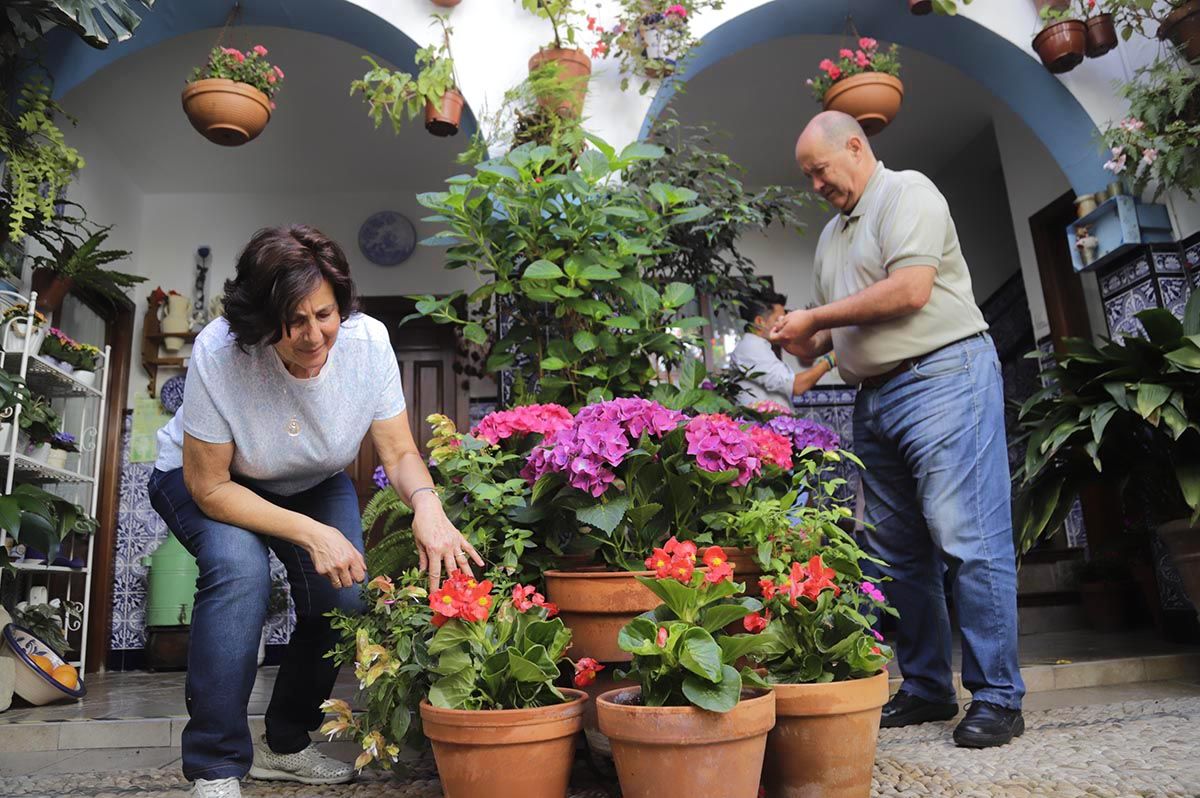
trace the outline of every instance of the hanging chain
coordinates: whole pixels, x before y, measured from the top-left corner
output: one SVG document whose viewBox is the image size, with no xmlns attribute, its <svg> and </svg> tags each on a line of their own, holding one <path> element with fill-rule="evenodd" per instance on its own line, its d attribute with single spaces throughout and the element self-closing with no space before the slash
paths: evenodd
<svg viewBox="0 0 1200 798">
<path fill-rule="evenodd" d="M 240 19 L 241 11 L 241 3 L 236 1 L 227 15 L 216 42 L 216 47 L 222 46 L 226 33 L 230 27 Z"/>
</svg>

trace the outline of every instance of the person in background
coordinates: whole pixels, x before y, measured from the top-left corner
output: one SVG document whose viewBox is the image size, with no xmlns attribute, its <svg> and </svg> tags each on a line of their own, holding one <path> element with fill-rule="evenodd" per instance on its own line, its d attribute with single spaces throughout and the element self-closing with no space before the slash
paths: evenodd
<svg viewBox="0 0 1200 798">
<path fill-rule="evenodd" d="M 831 352 L 816 357 L 812 367 L 796 373 L 779 358 L 767 337 L 774 326 L 784 317 L 786 297 L 774 292 L 764 292 L 745 300 L 740 311 L 748 329 L 731 354 L 730 364 L 744 370 L 748 376 L 740 382 L 742 390 L 739 400 L 743 405 L 751 405 L 764 400 L 772 401 L 791 411 L 794 397 L 800 396 L 816 385 L 821 378 L 836 366 L 836 356 Z"/>
</svg>

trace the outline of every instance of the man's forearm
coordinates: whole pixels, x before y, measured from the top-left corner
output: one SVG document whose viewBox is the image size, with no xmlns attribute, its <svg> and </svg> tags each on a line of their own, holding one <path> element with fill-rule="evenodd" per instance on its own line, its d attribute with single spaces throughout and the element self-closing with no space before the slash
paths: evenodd
<svg viewBox="0 0 1200 798">
<path fill-rule="evenodd" d="M 818 329 L 827 330 L 841 327 L 885 322 L 911 314 L 923 307 L 928 300 L 933 279 L 923 279 L 925 275 L 915 270 L 926 270 L 933 271 L 933 267 L 911 266 L 901 270 L 887 278 L 843 299 L 815 308 L 812 312 Z"/>
</svg>

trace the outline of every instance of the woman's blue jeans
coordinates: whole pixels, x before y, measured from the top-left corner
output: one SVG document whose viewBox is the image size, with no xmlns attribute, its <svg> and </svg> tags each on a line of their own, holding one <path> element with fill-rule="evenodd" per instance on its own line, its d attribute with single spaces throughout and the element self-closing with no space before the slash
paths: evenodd
<svg viewBox="0 0 1200 798">
<path fill-rule="evenodd" d="M 335 609 L 359 613 L 363 605 L 360 585 L 336 590 L 327 578 L 317 574 L 307 552 L 294 544 L 210 519 L 198 508 L 184 484 L 182 468 L 167 472 L 153 471 L 148 484 L 150 502 L 172 532 L 196 558 L 199 570 L 190 636 L 185 700 L 190 717 L 182 736 L 183 773 L 190 780 L 244 777 L 252 764 L 253 748 L 246 712 L 255 679 L 258 642 L 266 617 L 270 583 L 268 552 L 272 550 L 285 567 L 296 612 L 296 626 L 280 666 L 265 719 L 268 746 L 279 754 L 305 749 L 324 715 L 318 707 L 330 694 L 339 669 L 325 655 L 339 640 L 325 613 Z M 350 478 L 343 472 L 304 492 L 285 497 L 242 483 L 272 503 L 336 528 L 362 552 L 363 540 L 357 495 Z"/>
<path fill-rule="evenodd" d="M 854 451 L 865 463 L 866 548 L 889 565 L 882 571 L 894 580 L 881 586 L 899 615 L 896 651 L 905 691 L 929 701 L 952 701 L 951 630 L 942 579 L 947 568 L 962 636 L 962 682 L 975 698 L 1017 710 L 1025 691 L 1019 668 L 1017 640 L 1016 569 L 1010 506 L 1010 479 L 1004 421 L 1002 376 L 991 338 L 983 333 L 932 352 L 878 388 L 858 391 L 854 416 Z"/>
</svg>

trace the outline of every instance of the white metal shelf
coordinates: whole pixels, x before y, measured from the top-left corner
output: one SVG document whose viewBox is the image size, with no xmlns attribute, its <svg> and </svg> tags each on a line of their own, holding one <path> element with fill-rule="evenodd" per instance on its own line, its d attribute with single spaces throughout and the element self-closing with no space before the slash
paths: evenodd
<svg viewBox="0 0 1200 798">
<path fill-rule="evenodd" d="M 88 573 L 90 569 L 86 566 L 78 568 L 63 566 L 45 565 L 20 561 L 9 563 L 17 570 L 38 573 L 42 572 L 84 574 Z"/>
<path fill-rule="evenodd" d="M 71 375 L 52 364 L 39 355 L 30 355 L 27 365 L 27 371 L 25 377 L 28 387 L 34 392 L 50 398 L 58 398 L 78 396 L 101 399 L 102 393 L 96 388 L 82 384 Z M 20 362 L 18 357 L 5 359 L 13 361 L 8 370 L 14 373 L 20 373 Z"/>
<path fill-rule="evenodd" d="M 15 462 L 15 474 L 18 479 L 25 482 L 71 484 L 89 484 L 93 482 L 93 477 L 73 471 L 66 470 L 38 462 L 21 453 L 13 454 L 6 453 L 0 453 L 0 461 L 7 461 L 11 459 Z"/>
</svg>

